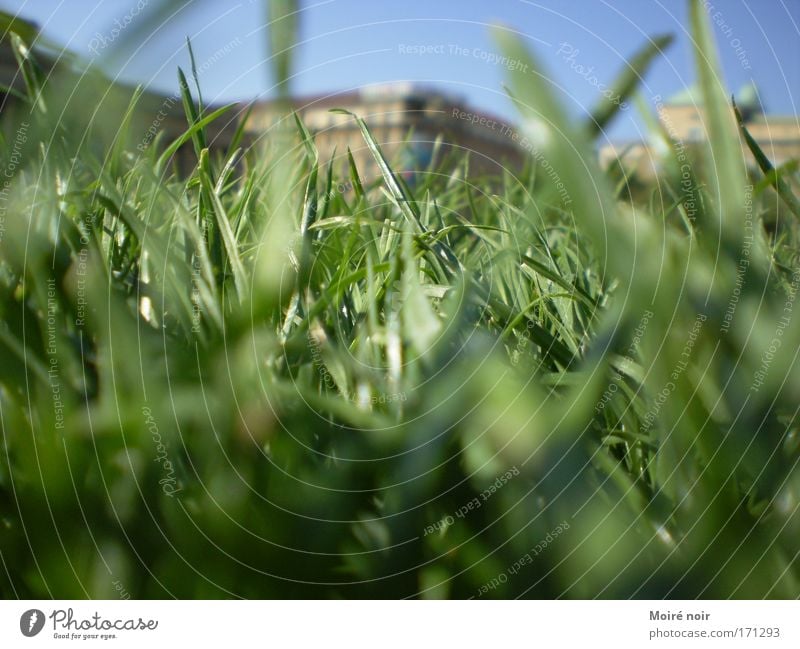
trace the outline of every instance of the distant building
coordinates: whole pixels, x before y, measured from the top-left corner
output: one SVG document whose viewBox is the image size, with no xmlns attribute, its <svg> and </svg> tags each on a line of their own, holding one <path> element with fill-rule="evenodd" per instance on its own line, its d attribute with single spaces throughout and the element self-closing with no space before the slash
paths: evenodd
<svg viewBox="0 0 800 649">
<path fill-rule="evenodd" d="M 351 150 L 358 169 L 365 178 L 374 179 L 380 172 L 355 120 L 351 116 L 329 112 L 336 108 L 345 109 L 364 119 L 386 157 L 404 171 L 425 170 L 450 154 L 461 159 L 470 154 L 470 173 L 496 172 L 507 165 L 517 169 L 525 156 L 513 136 L 514 128 L 496 117 L 471 109 L 457 98 L 440 92 L 406 83 L 377 86 L 368 86 L 356 91 L 292 100 L 291 108 L 298 113 L 315 138 L 321 161 L 325 164 L 335 156 L 335 163 L 341 171 L 347 164 L 347 148 Z M 244 130 L 252 141 L 268 135 L 282 116 L 283 108 L 274 102 L 262 102 L 255 105 Z M 434 143 L 440 135 L 442 142 L 437 154 Z"/>
<path fill-rule="evenodd" d="M 674 95 L 662 103 L 656 100 L 656 107 L 659 120 L 667 137 L 666 144 L 663 137 L 655 137 L 649 143 L 640 141 L 607 145 L 600 150 L 600 163 L 605 167 L 619 159 L 626 168 L 635 170 L 645 177 L 655 174 L 663 157 L 669 154 L 669 147 L 678 144 L 689 147 L 702 145 L 707 139 L 707 122 L 700 92 L 695 85 Z M 750 83 L 736 93 L 735 98 L 747 129 L 776 168 L 790 160 L 800 158 L 800 118 L 793 116 L 779 116 L 766 114 L 761 104 L 756 86 Z M 743 151 L 748 167 L 755 168 L 757 164 L 743 140 Z M 730 120 L 734 124 L 734 118 L 731 110 Z"/>
</svg>

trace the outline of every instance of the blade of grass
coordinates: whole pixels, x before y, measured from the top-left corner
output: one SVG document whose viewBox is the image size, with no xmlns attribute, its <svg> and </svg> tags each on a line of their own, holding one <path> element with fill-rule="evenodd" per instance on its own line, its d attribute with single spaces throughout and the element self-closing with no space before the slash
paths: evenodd
<svg viewBox="0 0 800 649">
<path fill-rule="evenodd" d="M 625 65 L 624 69 L 611 85 L 609 94 L 614 97 L 614 101 L 604 98 L 592 113 L 587 125 L 589 137 L 593 138 L 602 132 L 621 108 L 622 104 L 633 95 L 639 84 L 643 79 L 652 63 L 672 42 L 674 37 L 668 34 L 654 37 L 633 56 Z"/>
<path fill-rule="evenodd" d="M 209 167 L 208 150 L 202 149 L 200 157 L 200 179 L 205 193 L 213 208 L 213 212 L 226 252 L 226 259 L 233 276 L 236 292 L 240 302 L 247 296 L 247 286 L 245 270 L 242 264 L 238 248 L 225 207 L 214 187 Z"/>
<path fill-rule="evenodd" d="M 198 130 L 203 128 L 236 106 L 236 104 L 228 104 L 217 109 L 188 128 L 184 133 L 170 144 L 159 157 L 156 166 L 156 171 L 157 175 L 161 175 L 168 161 L 178 150 L 181 146 L 191 139 L 195 137 Z"/>
<path fill-rule="evenodd" d="M 735 125 L 727 103 L 727 93 L 724 88 L 720 67 L 706 8 L 700 0 L 691 0 L 690 7 L 694 52 L 704 110 L 704 125 L 708 134 L 708 148 L 710 152 L 712 165 L 709 181 L 717 204 L 716 216 L 717 222 L 716 232 L 711 237 L 720 235 L 735 256 L 741 248 L 744 196 L 746 181 L 742 152 L 735 130 Z"/>
<path fill-rule="evenodd" d="M 732 103 L 738 126 L 744 140 L 765 177 L 775 190 L 793 214 L 800 219 L 800 203 L 792 190 L 776 170 L 766 155 L 747 129 L 741 114 L 733 99 Z"/>
</svg>

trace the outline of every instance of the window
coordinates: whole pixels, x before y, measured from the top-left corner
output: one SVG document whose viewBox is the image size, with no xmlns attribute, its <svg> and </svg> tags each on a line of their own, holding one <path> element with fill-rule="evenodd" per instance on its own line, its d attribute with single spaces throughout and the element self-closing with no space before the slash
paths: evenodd
<svg viewBox="0 0 800 649">
<path fill-rule="evenodd" d="M 406 99 L 405 106 L 405 110 L 411 112 L 419 112 L 424 110 L 426 101 L 420 97 L 411 97 Z"/>
</svg>

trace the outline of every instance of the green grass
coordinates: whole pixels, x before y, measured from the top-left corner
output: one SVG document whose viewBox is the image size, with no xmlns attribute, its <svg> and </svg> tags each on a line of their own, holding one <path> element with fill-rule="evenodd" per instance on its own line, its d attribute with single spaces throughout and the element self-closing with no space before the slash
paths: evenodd
<svg viewBox="0 0 800 649">
<path fill-rule="evenodd" d="M 202 112 L 182 72 L 180 79 L 189 130 L 174 143 L 158 141 L 143 154 L 136 149 L 146 130 L 134 106 L 113 106 L 101 79 L 85 78 L 78 99 L 55 77 L 45 81 L 20 39 L 14 39 L 28 87 L 27 104 L 4 124 L 3 170 L 10 170 L 0 241 L 0 419 L 0 593 L 5 597 L 115 597 L 120 585 L 134 597 L 798 597 L 800 477 L 798 429 L 800 328 L 793 313 L 800 272 L 792 168 L 747 177 L 702 10 L 693 2 L 699 78 L 713 128 L 708 150 L 691 153 L 692 193 L 684 192 L 678 159 L 667 162 L 662 177 L 634 202 L 624 169 L 599 170 L 592 141 L 613 116 L 613 105 L 598 106 L 588 124 L 569 121 L 545 76 L 518 73 L 507 80 L 524 124 L 543 123 L 551 138 L 540 151 L 568 188 L 569 206 L 536 160 L 499 178 L 471 178 L 466 160 L 450 159 L 409 187 L 359 120 L 365 143 L 380 164 L 381 178 L 361 178 L 350 157 L 349 179 L 320 164 L 311 133 L 293 120 L 250 151 L 209 151 L 207 126 L 230 111 Z M 645 48 L 619 76 L 617 93 L 625 100 L 667 38 Z M 543 70 L 510 31 L 494 32 L 504 54 Z M 196 163 L 188 178 L 177 174 L 170 156 L 183 144 L 192 146 Z M 87 92 L 97 93 L 97 116 L 85 115 Z M 109 114 L 126 116 L 121 125 L 107 123 Z"/>
</svg>

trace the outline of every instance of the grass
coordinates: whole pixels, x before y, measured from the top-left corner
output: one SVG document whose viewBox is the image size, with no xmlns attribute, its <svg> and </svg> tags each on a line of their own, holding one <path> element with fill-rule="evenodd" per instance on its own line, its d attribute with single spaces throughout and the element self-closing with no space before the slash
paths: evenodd
<svg viewBox="0 0 800 649">
<path fill-rule="evenodd" d="M 678 154 L 666 162 L 661 178 L 634 201 L 625 169 L 599 170 L 592 148 L 615 107 L 601 104 L 586 124 L 568 120 L 545 75 L 512 73 L 508 81 L 524 124 L 551 135 L 538 150 L 566 185 L 568 206 L 537 159 L 498 178 L 471 177 L 467 160 L 450 159 L 409 186 L 355 115 L 382 177 L 363 179 L 350 156 L 349 179 L 320 163 L 311 132 L 287 117 L 284 129 L 248 151 L 209 149 L 209 125 L 230 118 L 231 107 L 210 113 L 191 95 L 190 82 L 179 73 L 188 131 L 176 141 L 136 150 L 146 129 L 137 116 L 138 91 L 122 111 L 100 79 L 81 79 L 80 103 L 55 76 L 46 80 L 21 37 L 13 36 L 27 90 L 24 108 L 5 120 L 2 168 L 11 174 L 2 201 L 0 252 L 0 418 L 3 440 L 0 468 L 0 593 L 5 597 L 115 597 L 120 585 L 134 597 L 797 597 L 800 482 L 798 428 L 800 330 L 793 314 L 800 275 L 792 167 L 747 176 L 704 14 L 695 1 L 693 15 L 698 73 L 711 126 L 709 148 L 690 153 L 691 191 L 686 193 Z M 618 78 L 616 94 L 626 100 L 667 38 L 645 47 Z M 544 71 L 510 31 L 494 32 L 503 54 Z M 176 171 L 172 155 L 190 142 L 195 156 L 188 178 Z M 94 118 L 80 109 L 91 91 L 97 98 Z M 126 116 L 109 126 L 108 113 Z"/>
</svg>

